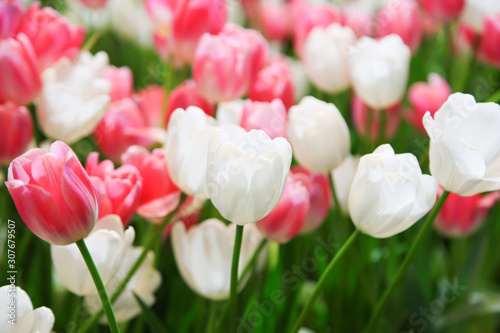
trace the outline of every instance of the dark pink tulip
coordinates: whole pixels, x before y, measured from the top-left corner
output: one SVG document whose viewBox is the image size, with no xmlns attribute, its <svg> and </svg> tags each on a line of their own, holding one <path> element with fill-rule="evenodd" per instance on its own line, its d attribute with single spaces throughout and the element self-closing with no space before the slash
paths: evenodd
<svg viewBox="0 0 500 333">
<path fill-rule="evenodd" d="M 13 37 L 17 34 L 19 25 L 24 12 L 24 7 L 21 0 L 5 0 L 0 3 L 0 40 L 9 37 Z"/>
<path fill-rule="evenodd" d="M 295 94 L 294 87 L 290 71 L 289 71 L 288 67 L 284 61 L 278 60 L 260 70 L 250 89 L 250 98 L 255 101 L 259 101 L 270 102 L 277 98 L 281 99 L 287 110 L 293 105 L 295 104 Z"/>
<path fill-rule="evenodd" d="M 253 129 L 258 129 L 262 130 L 272 139 L 279 137 L 286 137 L 286 122 L 287 116 L 285 107 L 283 103 L 280 99 L 276 99 L 271 102 L 256 102 L 249 100 L 245 101 L 242 114 L 240 126 L 246 130 L 249 131 Z"/>
<path fill-rule="evenodd" d="M 55 141 L 48 152 L 38 148 L 32 149 L 13 160 L 9 167 L 7 186 L 21 217 L 29 229 L 40 238 L 54 245 L 68 245 L 86 237 L 94 227 L 98 217 L 98 197 L 89 177 L 73 151 L 63 141 Z"/>
<path fill-rule="evenodd" d="M 214 115 L 214 104 L 206 99 L 198 93 L 195 81 L 189 80 L 174 89 L 170 92 L 168 100 L 167 111 L 165 121 L 165 128 L 167 128 L 170 117 L 173 112 L 178 108 L 185 109 L 190 106 L 196 106 L 203 110 L 207 115 L 212 116 Z"/>
<path fill-rule="evenodd" d="M 24 153 L 32 138 L 33 130 L 32 118 L 27 108 L 23 106 L 18 106 L 11 102 L 7 102 L 7 103 L 0 105 L 0 165 L 4 165 L 8 164 L 16 157 Z"/>
<path fill-rule="evenodd" d="M 120 68 L 110 65 L 106 67 L 104 72 L 103 77 L 109 81 L 111 85 L 111 89 L 109 94 L 112 102 L 114 102 L 131 96 L 133 92 L 133 75 L 131 70 L 127 67 L 120 67 Z"/>
<path fill-rule="evenodd" d="M 420 0 L 421 5 L 427 14 L 433 18 L 440 21 L 445 21 L 450 20 L 459 16 L 463 9 L 465 5 L 465 0 Z"/>
<path fill-rule="evenodd" d="M 484 31 L 480 39 L 478 54 L 481 58 L 494 65 L 497 67 L 500 67 L 500 15 L 494 16 L 487 15 L 484 20 Z"/>
</svg>

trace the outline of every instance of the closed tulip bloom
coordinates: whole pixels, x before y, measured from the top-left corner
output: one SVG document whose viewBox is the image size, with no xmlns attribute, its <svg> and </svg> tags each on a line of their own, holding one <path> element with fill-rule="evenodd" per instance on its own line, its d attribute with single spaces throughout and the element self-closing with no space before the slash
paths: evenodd
<svg viewBox="0 0 500 333">
<path fill-rule="evenodd" d="M 357 95 L 369 106 L 376 109 L 383 109 L 392 106 L 402 99 L 406 88 L 408 77 L 411 52 L 408 46 L 404 44 L 401 38 L 398 35 L 392 34 L 382 38 L 377 41 L 368 37 L 362 37 L 356 44 L 350 59 L 350 67 L 352 82 Z"/>
<path fill-rule="evenodd" d="M 20 155 L 25 151 L 33 136 L 33 127 L 31 115 L 26 107 L 22 106 L 18 106 L 11 102 L 9 102 L 0 105 L 0 165 L 7 165 L 16 157 Z"/>
<path fill-rule="evenodd" d="M 131 70 L 127 67 L 117 67 L 110 65 L 105 69 L 102 77 L 109 81 L 111 86 L 109 96 L 110 94 L 111 103 L 131 96 L 133 91 L 133 75 Z"/>
<path fill-rule="evenodd" d="M 413 126 L 421 132 L 426 133 L 422 121 L 424 115 L 428 110 L 432 117 L 438 109 L 439 109 L 452 93 L 451 88 L 444 78 L 432 72 L 428 77 L 428 82 L 419 82 L 412 84 L 408 92 L 408 100 L 412 108 L 411 112 L 406 115 L 407 118 Z"/>
<path fill-rule="evenodd" d="M 287 180 L 283 194 L 277 204 L 269 214 L 262 219 L 256 222 L 258 229 L 270 240 L 281 243 L 285 243 L 289 241 L 299 233 L 303 225 L 306 216 L 310 207 L 310 197 L 308 189 L 303 183 L 300 176 L 296 177 L 293 172 L 290 172 Z"/>
<path fill-rule="evenodd" d="M 483 196 L 479 194 L 467 197 L 460 196 L 451 192 L 448 197 L 436 218 L 434 226 L 442 235 L 449 237 L 464 237 L 472 234 L 479 228 L 486 217 L 490 208 L 497 203 L 500 197 L 500 192 L 492 192 Z M 443 192 L 441 187 L 440 192 Z"/>
<path fill-rule="evenodd" d="M 87 7 L 92 9 L 96 9 L 104 7 L 107 4 L 108 0 L 77 0 L 86 6 Z"/>
<path fill-rule="evenodd" d="M 378 147 L 372 154 L 362 156 L 351 186 L 348 202 L 350 215 L 357 228 L 364 233 L 377 238 L 388 238 L 409 228 L 428 212 L 431 210 L 436 200 L 438 185 L 435 179 L 428 175 L 423 175 L 417 160 L 415 156 L 409 153 L 396 155 L 389 143 Z"/>
<path fill-rule="evenodd" d="M 104 284 L 107 284 L 114 275 L 124 257 L 126 251 L 132 244 L 135 237 L 135 233 L 134 229 L 130 227 L 125 231 L 121 220 L 118 215 L 107 215 L 99 219 L 91 233 L 85 239 L 86 244 L 102 279 Z M 76 244 L 71 244 L 66 246 L 51 246 L 51 256 L 56 275 L 63 286 L 71 292 L 77 295 L 82 296 L 92 295 L 97 293 L 94 282 L 82 257 Z"/>
<path fill-rule="evenodd" d="M 30 103 L 40 91 L 42 85 L 39 70 L 39 63 L 30 40 L 23 34 L 20 34 L 15 38 L 0 39 L 0 68 L 2 68 L 2 78 L 0 81 L 0 103 L 11 101 L 19 105 L 26 105 Z"/>
<path fill-rule="evenodd" d="M 133 165 L 138 169 L 142 177 L 142 189 L 137 210 L 137 213 L 152 222 L 160 222 L 171 212 L 177 207 L 180 199 L 180 191 L 170 178 L 166 161 L 166 153 L 164 149 L 156 149 L 150 152 L 145 148 L 140 146 L 130 146 L 121 157 L 122 165 Z"/>
<path fill-rule="evenodd" d="M 151 85 L 135 93 L 132 98 L 137 105 L 148 125 L 154 127 L 162 128 L 165 124 L 163 110 L 164 105 L 165 91 L 163 87 L 158 85 Z"/>
<path fill-rule="evenodd" d="M 343 26 L 350 27 L 354 32 L 358 38 L 365 36 L 371 37 L 375 37 L 379 34 L 377 30 L 378 26 L 375 19 L 375 12 L 374 8 L 373 3 L 364 1 L 358 1 L 354 2 L 349 2 L 343 5 L 342 8 L 341 22 Z"/>
<path fill-rule="evenodd" d="M 349 214 L 349 208 L 348 201 L 352 183 L 357 170 L 359 165 L 360 157 L 358 156 L 349 155 L 340 165 L 331 172 L 331 176 L 334 182 L 336 194 L 341 207 L 339 208 L 345 213 Z"/>
<path fill-rule="evenodd" d="M 249 132 L 231 139 L 227 133 L 219 132 L 213 135 L 209 145 L 206 176 L 207 188 L 210 198 L 223 217 L 234 223 L 241 225 L 255 222 L 263 218 L 270 213 L 281 197 L 284 189 L 290 168 L 292 153 L 289 143 L 283 138 L 279 137 L 272 140 L 261 130 L 253 130 Z"/>
<path fill-rule="evenodd" d="M 108 63 L 107 53 L 99 52 L 94 56 L 86 51 L 73 61 L 66 58 L 61 59 L 58 63 L 43 72 L 43 89 L 36 101 L 38 121 L 43 132 L 50 138 L 62 140 L 69 144 L 75 142 L 91 133 L 99 122 L 110 100 L 109 94 L 110 84 L 102 76 Z"/>
<path fill-rule="evenodd" d="M 243 109 L 245 105 L 245 101 L 240 99 L 228 102 L 224 102 L 218 103 L 217 108 L 217 112 L 216 116 L 217 122 L 220 125 L 228 124 L 239 125 L 241 121 L 243 113 Z"/>
<path fill-rule="evenodd" d="M 19 25 L 24 12 L 24 8 L 23 4 L 21 0 L 7 0 L 0 3 L 0 40 L 9 37 L 14 37 L 18 31 Z"/>
<path fill-rule="evenodd" d="M 290 5 L 285 2 L 277 1 L 279 2 L 261 2 L 258 6 L 256 15 L 259 28 L 268 39 L 274 41 L 282 41 L 286 39 L 291 32 L 292 22 L 290 14 Z"/>
<path fill-rule="evenodd" d="M 197 89 L 196 83 L 192 80 L 188 80 L 180 85 L 170 92 L 168 99 L 167 108 L 167 112 L 165 122 L 165 127 L 168 127 L 168 123 L 172 113 L 178 108 L 185 109 L 190 106 L 194 106 L 198 107 L 204 111 L 207 115 L 212 116 L 214 115 L 214 104 L 203 97 L 199 93 Z"/>
<path fill-rule="evenodd" d="M 500 40 L 500 13 L 495 16 L 487 15 L 484 20 L 484 32 L 480 38 L 478 54 L 479 57 L 496 66 L 496 67 L 500 67 L 500 47 L 498 47 Z"/>
<path fill-rule="evenodd" d="M 476 194 L 500 189 L 500 147 L 497 143 L 500 139 L 500 105 L 493 103 L 476 103 L 474 97 L 468 94 L 456 93 L 451 95 L 433 117 L 427 112 L 423 119 L 424 126 L 430 138 L 430 149 L 429 153 L 431 173 L 445 190 L 464 196 L 470 196 Z"/>
<path fill-rule="evenodd" d="M 136 167 L 132 165 L 123 165 L 115 170 L 113 163 L 109 159 L 98 163 L 99 154 L 95 152 L 88 154 L 86 165 L 86 170 L 89 175 L 99 197 L 99 218 L 111 214 L 118 214 L 125 226 L 129 223 L 138 206 L 143 187 L 141 175 Z"/>
<path fill-rule="evenodd" d="M 183 223 L 176 223 L 172 229 L 171 237 L 173 250 L 176 263 L 181 275 L 186 283 L 193 291 L 210 300 L 223 300 L 229 298 L 231 264 L 236 226 L 232 224 L 226 225 L 218 219 L 209 219 L 187 230 Z M 263 237 L 254 225 L 249 225 L 244 229 L 240 257 L 240 264 L 238 268 L 238 275 L 240 279 L 245 267 L 253 255 Z M 244 282 L 238 286 L 243 289 Z"/>
<path fill-rule="evenodd" d="M 461 19 L 464 23 L 470 27 L 477 33 L 482 34 L 485 26 L 484 22 L 487 15 L 495 16 L 500 14 L 500 2 L 493 0 L 465 0 L 465 7 L 462 13 Z"/>
<path fill-rule="evenodd" d="M 465 4 L 465 0 L 420 0 L 420 3 L 426 13 L 433 18 L 440 21 L 445 21 L 450 20 L 459 16 L 463 9 Z"/>
<path fill-rule="evenodd" d="M 0 328 L 3 333 L 25 333 L 29 332 L 44 333 L 51 333 L 54 324 L 55 318 L 52 310 L 44 306 L 34 309 L 32 302 L 28 294 L 22 289 L 9 284 L 4 286 L 0 287 L 0 306 L 3 310 L 0 314 Z M 9 323 L 12 319 L 10 311 L 13 299 L 15 301 L 14 306 L 14 325 Z M 11 293 L 15 293 L 14 299 L 11 295 Z"/>
<path fill-rule="evenodd" d="M 247 100 L 244 105 L 240 126 L 249 132 L 252 129 L 261 129 L 272 139 L 279 137 L 286 137 L 286 120 L 287 116 L 285 107 L 283 103 L 280 99 L 276 99 L 271 102 L 254 102 L 250 100 Z"/>
<path fill-rule="evenodd" d="M 339 165 L 350 152 L 350 139 L 349 130 L 346 123 L 341 114 L 335 105 L 321 101 L 311 96 L 305 96 L 297 106 L 293 106 L 289 111 L 289 118 L 287 126 L 287 136 L 293 148 L 294 155 L 298 162 L 312 171 L 320 173 L 328 173 Z"/>
<path fill-rule="evenodd" d="M 186 110 L 180 109 L 175 110 L 171 117 L 167 131 L 167 137 L 165 147 L 167 164 L 171 179 L 181 190 L 189 195 L 200 195 L 207 198 L 205 174 L 206 174 L 207 162 L 208 146 L 210 138 L 218 129 L 214 126 L 215 120 L 205 114 L 202 110 L 197 107 L 192 106 L 187 108 Z"/>
<path fill-rule="evenodd" d="M 98 214 L 98 201 L 97 194 L 88 175 L 75 154 L 66 144 L 60 141 L 56 141 L 50 147 L 49 152 L 36 148 L 29 151 L 13 160 L 9 167 L 7 187 L 13 199 L 20 216 L 31 231 L 40 238 L 54 245 L 66 245 L 77 241 L 87 236 L 93 228 L 97 220 Z"/>
</svg>

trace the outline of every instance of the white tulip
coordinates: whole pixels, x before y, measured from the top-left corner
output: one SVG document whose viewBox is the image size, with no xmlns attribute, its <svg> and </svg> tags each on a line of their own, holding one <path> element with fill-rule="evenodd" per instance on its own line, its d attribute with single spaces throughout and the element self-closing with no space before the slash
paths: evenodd
<svg viewBox="0 0 500 333">
<path fill-rule="evenodd" d="M 170 119 L 167 131 L 167 138 L 165 147 L 166 151 L 166 160 L 171 179 L 181 190 L 189 195 L 196 195 L 207 198 L 205 177 L 206 171 L 208 146 L 211 136 L 219 130 L 215 126 L 215 120 L 207 115 L 199 108 L 194 106 L 190 106 L 186 110 L 178 109 L 174 111 Z"/>
<path fill-rule="evenodd" d="M 294 155 L 298 162 L 314 172 L 323 173 L 328 173 L 336 167 L 349 155 L 350 149 L 350 139 L 349 130 L 347 125 L 341 114 L 335 105 L 321 101 L 311 96 L 305 96 L 298 105 L 291 107 L 289 111 L 289 120 L 287 124 L 287 136 L 292 146 Z"/>
<path fill-rule="evenodd" d="M 366 36 L 359 39 L 354 48 L 350 57 L 350 67 L 352 83 L 357 95 L 370 107 L 377 109 L 383 109 L 394 105 L 402 99 L 406 88 L 408 78 L 411 53 L 410 49 L 402 40 L 400 36 L 393 34 L 381 38 L 379 41 Z"/>
<path fill-rule="evenodd" d="M 46 307 L 41 307 L 34 309 L 29 295 L 21 288 L 12 284 L 0 287 L 0 316 L 0 332 L 5 333 L 50 333 L 54 324 L 55 318 L 52 310 Z"/>
<path fill-rule="evenodd" d="M 310 89 L 310 85 L 302 62 L 291 58 L 286 56 L 285 61 L 291 76 L 291 79 L 293 83 L 295 99 L 297 102 L 303 98 L 304 96 L 308 95 Z"/>
<path fill-rule="evenodd" d="M 355 156 L 349 155 L 342 163 L 331 172 L 331 176 L 333 179 L 335 188 L 335 192 L 340 205 L 341 210 L 345 213 L 349 213 L 348 202 L 349 195 L 352 183 L 357 170 L 359 164 L 360 158 L 359 156 Z"/>
<path fill-rule="evenodd" d="M 201 295 L 212 300 L 221 300 L 229 298 L 230 286 L 230 276 L 236 225 L 232 224 L 226 225 L 218 219 L 209 219 L 186 230 L 184 223 L 177 223 L 173 226 L 171 236 L 174 255 L 178 268 L 184 280 L 192 290 Z M 245 227 L 243 235 L 238 272 L 239 278 L 263 238 L 263 237 L 254 224 Z M 243 288 L 244 282 L 239 287 Z"/>
<path fill-rule="evenodd" d="M 220 131 L 211 138 L 207 160 L 207 169 L 206 174 L 207 188 L 210 198 L 223 217 L 234 223 L 241 225 L 258 221 L 270 213 L 281 197 L 284 189 L 290 168 L 292 153 L 290 145 L 286 139 L 279 137 L 272 140 L 263 130 L 253 130 L 235 138 L 231 138 L 228 134 Z"/>
<path fill-rule="evenodd" d="M 338 92 L 347 88 L 350 84 L 350 77 L 348 59 L 348 52 L 356 40 L 356 36 L 350 27 L 343 27 L 339 24 L 335 23 L 325 28 L 319 27 L 314 28 L 308 35 L 304 45 L 303 56 L 303 61 L 306 72 L 311 82 L 321 90 L 332 93 Z"/>
<path fill-rule="evenodd" d="M 242 117 L 245 100 L 240 99 L 232 101 L 228 102 L 222 102 L 218 103 L 216 116 L 218 124 L 223 125 L 227 124 L 240 125 Z"/>
<path fill-rule="evenodd" d="M 107 215 L 100 219 L 90 234 L 85 238 L 85 242 L 94 261 L 104 283 L 105 284 L 113 277 L 121 262 L 125 253 L 126 249 L 130 247 L 135 237 L 135 231 L 130 226 L 125 232 L 119 215 Z M 76 244 L 71 244 L 66 246 L 59 246 L 51 245 L 51 255 L 56 274 L 60 281 L 69 291 L 80 296 L 96 294 L 97 292 L 95 285 L 86 265 Z"/>
<path fill-rule="evenodd" d="M 409 153 L 396 155 L 389 143 L 378 147 L 373 153 L 361 157 L 357 171 L 352 184 L 348 202 L 350 214 L 354 223 L 359 230 L 373 237 L 384 238 L 392 236 L 409 228 L 428 212 L 432 209 L 437 197 L 438 184 L 434 178 L 428 175 L 423 175 L 417 160 L 415 156 Z"/>
<path fill-rule="evenodd" d="M 470 196 L 483 192 L 500 190 L 500 105 L 493 103 L 476 103 L 474 97 L 468 94 L 456 93 L 451 95 L 448 99 L 435 114 L 433 119 L 429 112 L 424 115 L 423 122 L 425 128 L 430 137 L 430 172 L 446 190 L 464 196 Z"/>
</svg>

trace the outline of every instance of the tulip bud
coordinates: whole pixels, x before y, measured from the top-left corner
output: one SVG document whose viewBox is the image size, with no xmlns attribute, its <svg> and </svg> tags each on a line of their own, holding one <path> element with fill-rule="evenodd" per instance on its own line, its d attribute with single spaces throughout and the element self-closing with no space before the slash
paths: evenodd
<svg viewBox="0 0 500 333">
<path fill-rule="evenodd" d="M 212 116 L 214 115 L 214 107 L 213 103 L 207 100 L 202 96 L 198 93 L 196 84 L 193 80 L 188 80 L 180 85 L 170 92 L 168 100 L 167 109 L 167 113 L 165 123 L 166 127 L 168 127 L 168 123 L 172 113 L 178 108 L 185 109 L 190 106 L 194 106 L 198 107 L 204 111 L 207 115 Z"/>
<path fill-rule="evenodd" d="M 350 67 L 352 82 L 357 95 L 362 99 L 365 104 L 375 109 L 383 109 L 392 106 L 402 99 L 406 88 L 408 77 L 410 59 L 411 53 L 409 47 L 404 44 L 402 40 L 398 35 L 393 34 L 384 37 L 377 41 L 368 37 L 363 37 L 356 43 L 355 48 L 350 60 Z"/>
<path fill-rule="evenodd" d="M 289 5 L 284 2 L 261 2 L 258 6 L 257 19 L 259 28 L 268 39 L 274 41 L 282 41 L 287 38 L 291 31 L 292 24 Z"/>
<path fill-rule="evenodd" d="M 112 102 L 114 102 L 131 96 L 133 91 L 133 75 L 131 70 L 127 67 L 122 67 L 118 68 L 114 66 L 110 65 L 105 69 L 102 77 L 109 81 L 111 86 L 109 94 Z"/>
<path fill-rule="evenodd" d="M 252 130 L 231 140 L 228 134 L 219 132 L 213 135 L 210 141 L 207 159 L 206 179 L 208 194 L 214 205 L 225 218 L 234 223 L 241 225 L 255 222 L 265 217 L 271 211 L 281 198 L 289 172 L 292 154 L 291 148 L 286 139 L 279 137 L 272 140 L 262 130 Z"/>
<path fill-rule="evenodd" d="M 409 228 L 428 212 L 431 210 L 436 200 L 438 185 L 434 178 L 428 175 L 422 175 L 421 169 L 415 156 L 409 153 L 395 155 L 393 150 L 389 143 L 378 147 L 372 154 L 362 156 L 351 186 L 348 203 L 352 220 L 359 230 L 373 237 L 380 238 L 388 238 Z"/>
<path fill-rule="evenodd" d="M 448 99 L 435 114 L 433 118 L 428 111 L 423 117 L 423 124 L 430 138 L 430 149 L 429 153 L 431 173 L 445 190 L 464 196 L 469 196 L 484 192 L 500 190 L 500 170 L 497 166 L 500 160 L 500 151 L 497 144 L 500 140 L 500 105 L 493 103 L 476 103 L 474 97 L 468 94 L 456 93 L 451 95 Z"/>
<path fill-rule="evenodd" d="M 180 273 L 187 285 L 195 292 L 211 300 L 223 300 L 229 298 L 231 264 L 236 226 L 232 224 L 226 225 L 218 219 L 209 219 L 187 230 L 183 223 L 176 223 L 172 229 L 171 237 L 174 256 Z M 240 264 L 238 268 L 238 275 L 240 279 L 243 271 L 262 240 L 262 236 L 254 225 L 247 225 L 244 230 L 240 255 Z M 247 278 L 238 287 L 243 288 Z"/>
<path fill-rule="evenodd" d="M 455 18 L 459 16 L 463 9 L 465 4 L 465 0 L 420 0 L 421 5 L 426 13 L 433 18 L 440 21 L 447 21 Z"/>
<path fill-rule="evenodd" d="M 453 193 L 450 193 L 438 214 L 434 223 L 434 227 L 443 235 L 449 237 L 464 237 L 472 234 L 478 229 L 486 217 L 490 208 L 495 205 L 500 197 L 500 192 L 492 192 L 483 196 L 479 194 L 467 197 L 463 197 Z M 439 191 L 442 192 L 442 187 Z"/>
<path fill-rule="evenodd" d="M 495 16 L 500 14 L 500 2 L 495 0 L 466 0 L 461 19 L 465 24 L 472 28 L 475 32 L 480 34 L 483 32 L 484 26 L 485 16 L 488 15 Z"/>
<path fill-rule="evenodd" d="M 488 62 L 496 66 L 496 67 L 500 67 L 500 49 L 497 47 L 500 42 L 500 13 L 494 16 L 487 15 L 484 20 L 484 32 L 480 38 L 478 53 L 479 57 L 484 58 Z"/>
<path fill-rule="evenodd" d="M 272 139 L 279 137 L 286 137 L 286 111 L 285 107 L 280 99 L 276 99 L 270 103 L 264 102 L 252 102 L 251 100 L 247 100 L 244 105 L 240 126 L 247 131 L 254 129 L 261 129 Z"/>
<path fill-rule="evenodd" d="M 359 164 L 360 158 L 359 156 L 355 156 L 349 155 L 340 165 L 331 172 L 331 176 L 334 182 L 336 195 L 341 207 L 339 208 L 345 213 L 349 214 L 349 209 L 348 200 L 351 189 L 351 186 Z"/>
<path fill-rule="evenodd" d="M 7 165 L 16 157 L 20 155 L 25 151 L 33 136 L 32 119 L 30 114 L 27 108 L 23 106 L 16 106 L 13 102 L 9 102 L 0 105 L 0 165 Z"/>
<path fill-rule="evenodd" d="M 350 77 L 348 59 L 348 52 L 350 48 L 354 43 L 356 39 L 354 32 L 348 27 L 343 27 L 335 23 L 326 28 L 316 27 L 309 34 L 304 44 L 303 57 L 303 62 L 307 73 L 312 83 L 322 90 L 328 92 L 333 93 L 345 90 L 350 84 Z"/>
<path fill-rule="evenodd" d="M 287 136 L 293 148 L 294 155 L 298 162 L 312 171 L 320 173 L 326 173 L 331 171 L 342 162 L 345 157 L 349 155 L 350 147 L 350 141 L 349 130 L 345 121 L 335 105 L 318 100 L 310 96 L 305 96 L 298 105 L 291 107 L 289 111 L 289 119 L 287 127 Z"/>
<path fill-rule="evenodd" d="M 0 40 L 10 37 L 13 37 L 17 34 L 18 30 L 24 10 L 23 4 L 21 0 L 7 0 L 0 2 Z"/>
<path fill-rule="evenodd" d="M 13 160 L 9 167 L 7 186 L 21 217 L 29 229 L 40 238 L 54 245 L 66 245 L 77 241 L 87 236 L 94 226 L 98 216 L 98 201 L 97 194 L 88 175 L 73 151 L 64 142 L 56 141 L 50 147 L 49 152 L 36 148 L 29 151 Z"/>
</svg>

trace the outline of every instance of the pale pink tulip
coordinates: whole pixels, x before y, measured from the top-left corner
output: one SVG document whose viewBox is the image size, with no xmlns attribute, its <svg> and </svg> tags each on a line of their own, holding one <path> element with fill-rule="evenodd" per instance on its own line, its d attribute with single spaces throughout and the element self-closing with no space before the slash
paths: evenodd
<svg viewBox="0 0 500 333">
<path fill-rule="evenodd" d="M 262 130 L 272 139 L 279 137 L 286 137 L 286 120 L 287 116 L 285 107 L 283 103 L 280 99 L 276 99 L 271 102 L 256 102 L 249 100 L 245 101 L 242 114 L 240 126 L 246 130 L 249 131 L 253 129 L 258 129 Z"/>
<path fill-rule="evenodd" d="M 289 5 L 283 2 L 260 2 L 257 11 L 257 17 L 259 29 L 269 40 L 278 41 L 283 41 L 290 35 L 292 24 Z"/>
<path fill-rule="evenodd" d="M 276 60 L 258 72 L 257 76 L 251 86 L 249 95 L 252 100 L 257 101 L 271 102 L 276 98 L 280 98 L 287 110 L 293 105 L 295 104 L 295 92 L 291 74 L 289 69 L 285 62 L 281 60 Z"/>
<path fill-rule="evenodd" d="M 20 155 L 25 151 L 33 136 L 33 127 L 31 115 L 26 107 L 22 106 L 18 106 L 11 102 L 9 102 L 0 105 L 0 165 L 7 165 L 16 157 Z"/>
<path fill-rule="evenodd" d="M 97 194 L 88 175 L 71 148 L 61 141 L 56 141 L 50 147 L 50 152 L 38 148 L 32 149 L 13 160 L 9 167 L 7 186 L 21 217 L 29 229 L 40 238 L 54 245 L 67 245 L 75 242 L 87 236 L 93 228 L 98 218 L 98 201 Z"/>
<path fill-rule="evenodd" d="M 158 85 L 151 85 L 133 94 L 133 98 L 146 121 L 149 126 L 158 127 L 162 127 L 164 123 L 163 114 L 165 92 L 163 87 Z"/>
<path fill-rule="evenodd" d="M 419 0 L 422 6 L 426 13 L 435 19 L 441 21 L 445 21 L 450 20 L 459 16 L 463 9 L 465 5 L 465 0 Z"/>
<path fill-rule="evenodd" d="M 341 18 L 341 22 L 343 26 L 350 27 L 354 32 L 358 38 L 363 36 L 374 37 L 378 35 L 378 26 L 376 23 L 374 12 L 370 6 L 362 2 L 355 2 L 353 3 L 348 3 L 342 7 Z"/>
<path fill-rule="evenodd" d="M 8 37 L 14 37 L 17 33 L 24 11 L 24 7 L 21 0 L 5 0 L 0 3 L 0 40 Z"/>
<path fill-rule="evenodd" d="M 96 9 L 104 7 L 107 4 L 108 0 L 78 0 L 87 7 L 92 9 Z"/>
<path fill-rule="evenodd" d="M 120 68 L 110 65 L 106 67 L 104 72 L 103 77 L 109 81 L 111 85 L 111 89 L 109 94 L 112 102 L 114 102 L 131 96 L 133 92 L 133 75 L 131 70 L 127 67 L 120 67 Z"/>
</svg>

